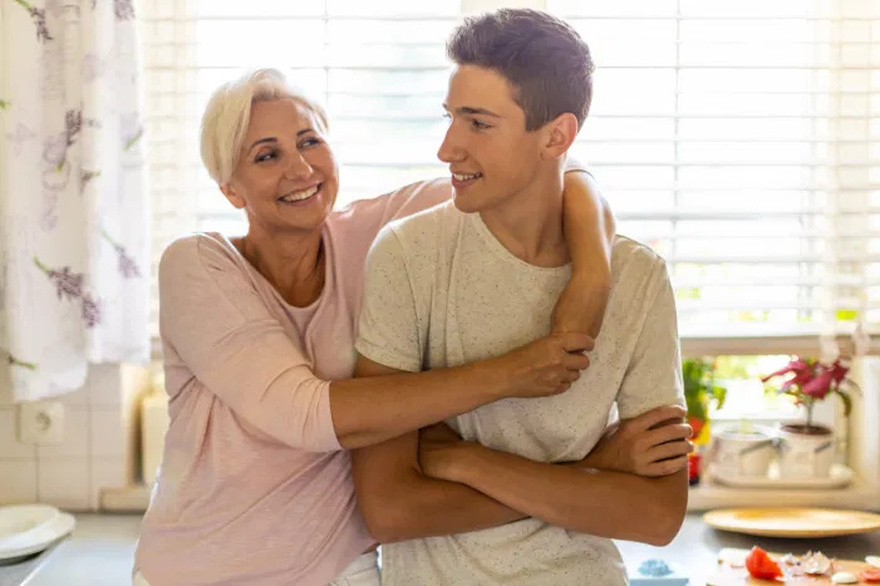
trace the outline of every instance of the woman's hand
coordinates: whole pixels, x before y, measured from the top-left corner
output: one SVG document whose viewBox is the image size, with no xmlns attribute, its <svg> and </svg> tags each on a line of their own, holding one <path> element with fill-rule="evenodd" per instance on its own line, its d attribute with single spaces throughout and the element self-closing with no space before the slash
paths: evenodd
<svg viewBox="0 0 880 586">
<path fill-rule="evenodd" d="M 419 464 L 423 474 L 439 479 L 452 480 L 454 466 L 461 454 L 461 449 L 469 442 L 464 442 L 449 426 L 442 422 L 422 429 L 419 433 Z"/>
<path fill-rule="evenodd" d="M 581 370 L 586 369 L 591 361 L 582 353 L 593 349 L 594 343 L 592 338 L 585 334 L 572 332 L 552 334 L 488 361 L 488 367 L 507 374 L 508 382 L 506 396 L 525 398 L 550 396 L 564 392 L 579 378 Z"/>
<path fill-rule="evenodd" d="M 694 448 L 688 440 L 692 435 L 693 431 L 690 425 L 682 422 L 687 411 L 676 404 L 655 408 L 632 419 L 612 424 L 588 456 L 577 465 L 605 470 L 631 473 L 643 476 L 664 476 L 678 471 L 687 466 L 687 456 Z"/>
</svg>

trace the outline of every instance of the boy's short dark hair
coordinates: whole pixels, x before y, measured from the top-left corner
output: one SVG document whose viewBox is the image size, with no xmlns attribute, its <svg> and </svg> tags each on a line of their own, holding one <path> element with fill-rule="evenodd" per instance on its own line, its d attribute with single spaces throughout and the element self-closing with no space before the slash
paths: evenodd
<svg viewBox="0 0 880 586">
<path fill-rule="evenodd" d="M 535 130 L 563 113 L 571 113 L 577 118 L 579 130 L 588 114 L 592 95 L 592 74 L 594 67 L 588 46 L 570 25 L 543 12 L 526 9 L 501 9 L 494 12 L 466 19 L 455 31 L 447 43 L 447 56 L 458 65 L 475 65 L 494 70 L 503 75 L 514 87 L 514 100 L 525 111 L 527 131 Z"/>
</svg>

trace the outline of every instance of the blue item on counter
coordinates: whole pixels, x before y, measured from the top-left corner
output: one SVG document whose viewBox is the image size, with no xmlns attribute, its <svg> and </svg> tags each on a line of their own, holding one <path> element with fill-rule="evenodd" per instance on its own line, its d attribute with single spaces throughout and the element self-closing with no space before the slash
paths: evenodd
<svg viewBox="0 0 880 586">
<path fill-rule="evenodd" d="M 636 572 L 631 572 L 629 578 L 630 586 L 688 586 L 689 580 L 687 576 L 683 575 L 676 564 L 667 564 L 664 560 L 658 559 L 648 559 L 641 563 Z"/>
</svg>

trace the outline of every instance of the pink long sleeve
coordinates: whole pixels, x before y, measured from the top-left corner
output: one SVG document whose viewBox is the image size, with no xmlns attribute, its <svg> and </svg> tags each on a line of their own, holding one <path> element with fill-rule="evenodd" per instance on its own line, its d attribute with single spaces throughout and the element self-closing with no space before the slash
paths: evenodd
<svg viewBox="0 0 880 586">
<path fill-rule="evenodd" d="M 329 217 L 323 235 L 327 264 L 325 287 L 318 301 L 308 308 L 291 307 L 223 235 L 202 233 L 177 240 L 166 250 L 160 265 L 160 319 L 170 420 L 160 473 L 144 520 L 136 554 L 136 567 L 153 586 L 186 584 L 193 586 L 271 586 L 293 584 L 324 586 L 373 542 L 357 509 L 348 452 L 340 449 L 334 434 L 329 404 L 329 381 L 350 378 L 355 365 L 354 332 L 361 299 L 364 264 L 369 247 L 381 227 L 395 217 L 425 209 L 449 197 L 449 181 L 416 184 L 375 199 L 359 201 Z"/>
<path fill-rule="evenodd" d="M 302 351 L 285 330 L 284 325 L 268 311 L 255 284 L 247 279 L 230 250 L 202 235 L 176 241 L 164 253 L 159 270 L 162 335 L 178 354 L 193 376 L 253 427 L 288 445 L 314 451 L 327 451 L 341 449 L 333 430 L 329 399 L 329 383 L 316 377 Z"/>
</svg>

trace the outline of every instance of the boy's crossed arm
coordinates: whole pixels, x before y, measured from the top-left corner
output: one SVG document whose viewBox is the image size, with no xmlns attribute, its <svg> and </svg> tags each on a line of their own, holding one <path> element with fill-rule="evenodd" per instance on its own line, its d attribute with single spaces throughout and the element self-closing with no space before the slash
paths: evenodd
<svg viewBox="0 0 880 586">
<path fill-rule="evenodd" d="M 670 451 L 683 451 L 683 437 L 688 437 L 687 425 L 654 426 L 658 423 L 681 417 L 681 407 L 671 406 L 658 408 L 625 423 L 605 440 L 584 461 L 570 465 L 540 463 L 461 440 L 453 433 L 437 427 L 422 431 L 421 462 L 419 433 L 411 433 L 378 445 L 354 451 L 352 455 L 354 477 L 361 510 L 372 536 L 384 543 L 485 529 L 531 516 L 568 529 L 604 536 L 661 544 L 668 542 L 678 530 L 676 492 L 682 472 L 650 478 L 630 473 L 595 469 L 612 461 L 620 469 L 632 465 L 645 472 L 657 474 L 666 472 L 662 461 Z M 373 376 L 398 372 L 359 356 L 356 376 Z"/>
</svg>

